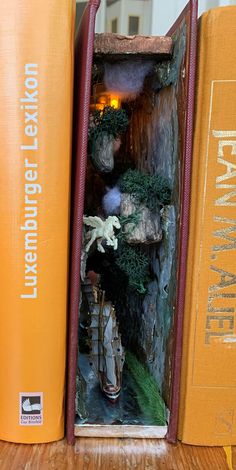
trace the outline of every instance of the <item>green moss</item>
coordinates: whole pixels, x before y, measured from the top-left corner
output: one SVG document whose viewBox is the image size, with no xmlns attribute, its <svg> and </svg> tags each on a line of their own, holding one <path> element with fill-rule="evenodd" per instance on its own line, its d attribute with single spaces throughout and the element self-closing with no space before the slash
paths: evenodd
<svg viewBox="0 0 236 470">
<path fill-rule="evenodd" d="M 120 270 L 127 276 L 128 282 L 130 287 L 135 290 L 141 294 L 146 294 L 146 288 L 145 286 L 149 280 L 149 260 L 147 256 L 141 251 L 139 247 L 129 245 L 124 242 L 120 244 L 118 254 L 116 259 L 116 263 Z"/>
<path fill-rule="evenodd" d="M 125 132 L 128 126 L 128 117 L 126 111 L 122 109 L 116 109 L 113 107 L 105 106 L 103 110 L 95 110 L 92 115 L 92 117 L 89 128 L 89 140 L 94 141 L 100 135 L 104 133 L 111 135 L 116 139 L 119 136 Z"/>
<path fill-rule="evenodd" d="M 141 219 L 141 211 L 137 211 L 127 216 L 125 215 L 121 215 L 119 216 L 119 220 L 121 227 L 120 231 L 118 232 L 117 237 L 119 241 L 126 241 L 128 236 L 132 233 L 134 229 L 139 223 Z M 126 227 L 128 223 L 129 225 L 129 229 L 127 232 Z"/>
<path fill-rule="evenodd" d="M 132 385 L 135 392 L 137 401 L 140 408 L 143 413 L 152 423 L 154 425 L 165 426 L 167 420 L 165 403 L 161 396 L 160 392 L 156 383 L 154 379 L 150 374 L 146 368 L 141 364 L 133 354 L 127 351 L 126 356 L 126 363 L 130 373 L 132 380 Z"/>
<path fill-rule="evenodd" d="M 119 186 L 122 192 L 132 194 L 135 200 L 140 204 L 144 204 L 151 210 L 155 210 L 160 204 L 165 205 L 170 204 L 171 198 L 171 190 L 167 180 L 160 175 L 148 175 L 136 170 L 129 169 L 119 180 Z"/>
</svg>

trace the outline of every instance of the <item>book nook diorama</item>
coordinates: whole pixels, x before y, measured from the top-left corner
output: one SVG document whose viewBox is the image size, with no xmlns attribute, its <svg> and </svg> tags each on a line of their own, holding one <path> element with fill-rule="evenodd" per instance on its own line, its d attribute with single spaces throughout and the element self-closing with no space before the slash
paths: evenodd
<svg viewBox="0 0 236 470">
<path fill-rule="evenodd" d="M 183 86 L 180 77 L 187 44 L 183 29 L 172 43 L 171 37 L 159 38 L 124 37 L 111 34 L 96 35 L 92 79 L 87 172 L 83 226 L 83 245 L 81 261 L 81 290 L 79 314 L 79 348 L 76 402 L 76 427 L 123 426 L 150 427 L 152 437 L 165 436 L 167 429 L 169 412 L 171 380 L 171 361 L 173 350 L 173 328 L 176 297 L 181 162 L 179 140 L 179 114 L 178 97 Z"/>
</svg>

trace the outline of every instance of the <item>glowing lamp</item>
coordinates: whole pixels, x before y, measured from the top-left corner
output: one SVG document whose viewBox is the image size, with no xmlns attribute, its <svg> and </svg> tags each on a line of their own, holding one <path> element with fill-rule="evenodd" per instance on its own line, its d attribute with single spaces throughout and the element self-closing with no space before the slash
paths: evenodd
<svg viewBox="0 0 236 470">
<path fill-rule="evenodd" d="M 120 104 L 120 100 L 118 96 L 110 95 L 110 106 L 115 108 L 116 109 L 120 108 L 121 102 Z"/>
<path fill-rule="evenodd" d="M 97 109 L 101 111 L 103 110 L 105 106 L 110 106 L 116 109 L 120 108 L 121 106 L 121 100 L 119 95 L 114 92 L 110 92 L 105 89 L 103 84 L 95 84 L 93 90 L 93 103 L 91 103 L 91 105 L 90 109 Z"/>
</svg>

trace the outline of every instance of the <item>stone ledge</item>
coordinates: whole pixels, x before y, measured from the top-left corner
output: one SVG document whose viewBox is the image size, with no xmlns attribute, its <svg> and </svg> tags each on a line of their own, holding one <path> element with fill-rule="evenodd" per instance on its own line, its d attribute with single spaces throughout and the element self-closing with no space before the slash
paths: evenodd
<svg viewBox="0 0 236 470">
<path fill-rule="evenodd" d="M 142 56 L 149 57 L 160 56 L 160 59 L 167 59 L 171 57 L 173 44 L 171 37 L 159 36 L 124 36 L 112 33 L 102 33 L 100 34 L 95 34 L 94 49 L 94 54 L 97 56 L 112 56 L 113 59 L 117 57 L 127 56 L 138 57 Z"/>
</svg>

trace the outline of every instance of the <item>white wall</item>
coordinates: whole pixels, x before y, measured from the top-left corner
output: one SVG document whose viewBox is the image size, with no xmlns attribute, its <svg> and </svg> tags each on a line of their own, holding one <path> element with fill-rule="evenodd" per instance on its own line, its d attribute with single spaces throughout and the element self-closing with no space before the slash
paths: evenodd
<svg viewBox="0 0 236 470">
<path fill-rule="evenodd" d="M 139 33 L 145 35 L 150 34 L 151 26 L 151 16 L 152 0 L 119 0 L 107 8 L 106 30 L 110 32 L 111 30 L 111 23 L 113 19 L 118 18 L 118 34 L 128 35 L 128 20 L 129 16 L 137 16 L 141 19 L 139 25 L 140 29 Z M 102 3 L 106 1 L 102 0 Z"/>
<path fill-rule="evenodd" d="M 101 0 L 101 5 L 97 15 L 96 28 L 96 32 L 110 31 L 112 18 L 118 18 L 118 32 L 121 34 L 128 34 L 128 16 L 141 16 L 140 30 L 140 34 L 165 35 L 185 6 L 188 0 L 120 0 L 111 5 L 108 9 L 106 6 L 106 0 Z M 199 0 L 199 15 L 211 8 L 219 6 L 236 5 L 236 0 Z M 85 0 L 75 0 L 80 3 Z"/>
<path fill-rule="evenodd" d="M 121 0 L 120 0 L 115 3 L 111 5 L 107 8 L 106 17 L 106 30 L 107 32 L 111 32 L 111 21 L 117 18 L 118 22 L 118 29 L 117 33 L 121 34 L 121 26 L 122 20 L 121 13 L 122 15 L 121 6 Z M 105 0 L 101 0 L 101 3 L 105 3 Z"/>
<path fill-rule="evenodd" d="M 96 22 L 95 29 L 97 33 L 101 33 L 105 31 L 106 29 L 106 4 L 105 0 L 103 0 L 98 10 L 96 18 Z"/>
<path fill-rule="evenodd" d="M 153 4 L 152 5 L 153 12 L 152 17 L 152 29 L 151 33 L 154 35 L 165 35 L 179 15 L 185 6 L 189 2 L 186 0 L 152 0 Z M 199 0 L 199 16 L 204 12 L 211 8 L 221 6 L 232 5 L 236 5 L 236 0 Z"/>
</svg>

